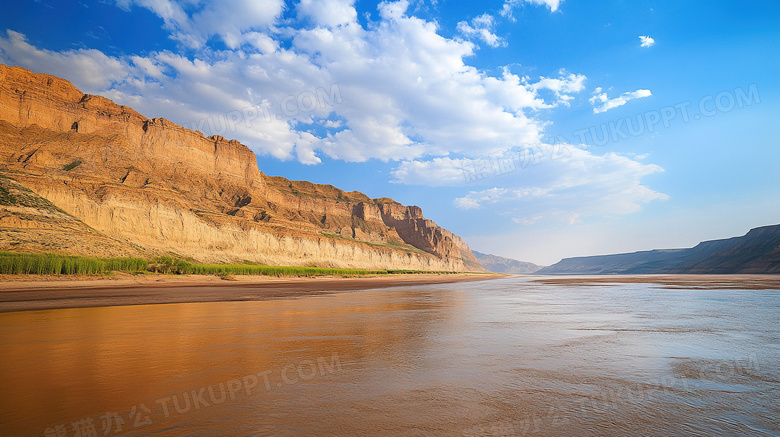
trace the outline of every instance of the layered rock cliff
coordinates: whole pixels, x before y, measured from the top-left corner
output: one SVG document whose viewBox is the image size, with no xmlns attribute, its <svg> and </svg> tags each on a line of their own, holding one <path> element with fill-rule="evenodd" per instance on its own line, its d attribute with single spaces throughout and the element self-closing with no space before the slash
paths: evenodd
<svg viewBox="0 0 780 437">
<path fill-rule="evenodd" d="M 78 221 L 83 237 L 79 245 L 52 232 L 49 239 L 36 214 L 23 213 L 14 196 L 0 198 L 0 228 L 5 236 L 0 241 L 0 250 L 57 251 L 69 253 L 115 255 L 173 253 L 206 262 L 247 260 L 278 265 L 310 265 L 367 268 L 467 271 L 483 270 L 461 238 L 423 217 L 420 207 L 402 205 L 387 198 L 373 199 L 359 192 L 346 192 L 331 186 L 267 176 L 260 171 L 254 153 L 241 143 L 216 136 L 207 137 L 160 118 L 149 119 L 130 108 L 115 104 L 106 98 L 83 94 L 66 80 L 0 64 L 0 176 L 12 181 L 4 184 L 18 192 L 26 190 L 51 204 L 66 222 Z"/>
</svg>

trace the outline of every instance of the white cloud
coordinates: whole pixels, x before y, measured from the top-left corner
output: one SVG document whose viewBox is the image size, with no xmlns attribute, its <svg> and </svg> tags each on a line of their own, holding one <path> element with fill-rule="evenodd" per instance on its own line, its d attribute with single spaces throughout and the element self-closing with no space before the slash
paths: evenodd
<svg viewBox="0 0 780 437">
<path fill-rule="evenodd" d="M 455 206 L 461 209 L 478 209 L 486 203 L 496 203 L 507 196 L 512 194 L 509 189 L 496 187 L 476 192 L 472 191 L 468 195 L 461 198 L 456 198 L 454 201 Z"/>
<path fill-rule="evenodd" d="M 483 166 L 488 170 L 484 180 L 476 180 L 473 184 L 496 184 L 489 188 L 472 191 L 454 201 L 455 206 L 462 209 L 495 208 L 503 214 L 517 217 L 528 211 L 533 211 L 545 219 L 569 222 L 583 217 L 621 215 L 637 212 L 644 203 L 668 198 L 665 194 L 657 192 L 642 184 L 642 177 L 664 171 L 656 165 L 640 163 L 627 157 L 611 153 L 599 155 L 567 145 L 569 154 L 558 156 L 551 154 L 527 161 L 526 165 L 520 165 L 499 171 L 497 165 Z M 411 184 L 468 186 L 463 169 L 475 160 L 442 158 L 434 161 L 415 161 L 402 163 L 393 174 L 398 182 Z M 511 156 L 495 154 L 493 162 Z M 527 221 L 522 224 L 532 224 Z"/>
<path fill-rule="evenodd" d="M 401 0 L 397 1 L 387 0 L 379 4 L 378 8 L 380 12 L 381 17 L 386 20 L 396 20 L 401 19 L 404 17 L 409 6 L 408 0 Z"/>
<path fill-rule="evenodd" d="M 470 24 L 465 21 L 458 22 L 457 29 L 461 34 L 470 39 L 476 38 L 486 43 L 491 47 L 496 47 L 505 46 L 506 42 L 501 38 L 496 35 L 493 31 L 495 23 L 492 15 L 485 13 L 471 20 Z"/>
<path fill-rule="evenodd" d="M 160 65 L 154 63 L 151 59 L 138 56 L 131 56 L 130 58 L 135 66 L 147 76 L 159 80 L 163 79 L 164 75 Z"/>
<path fill-rule="evenodd" d="M 456 198 L 454 202 L 456 206 L 462 209 L 474 209 L 498 203 L 506 203 L 515 200 L 525 199 L 549 195 L 550 190 L 537 187 L 527 188 L 518 188 L 512 189 L 496 187 L 479 191 L 471 191 L 465 196 L 460 198 Z"/>
<path fill-rule="evenodd" d="M 352 0 L 300 1 L 290 19 L 281 22 L 282 1 L 225 3 L 206 1 L 119 0 L 120 7 L 142 6 L 161 16 L 172 37 L 191 48 L 186 55 L 164 51 L 125 57 L 110 57 L 97 50 L 48 51 L 33 47 L 21 34 L 11 31 L 0 37 L 0 56 L 5 62 L 70 79 L 85 92 L 99 93 L 152 117 L 165 117 L 187 127 L 240 140 L 261 155 L 310 164 L 320 163 L 322 156 L 353 162 L 375 159 L 400 161 L 392 172 L 393 182 L 431 186 L 465 186 L 464 166 L 472 165 L 478 157 L 541 142 L 546 121 L 540 119 L 538 109 L 566 106 L 585 89 L 586 76 L 562 71 L 535 79 L 518 76 L 506 68 L 496 77 L 465 63 L 477 50 L 473 42 L 442 36 L 437 23 L 407 15 L 408 1 L 380 3 L 378 19 L 365 27 L 359 24 Z M 515 218 L 526 216 L 517 207 L 534 201 L 544 219 L 551 218 L 627 213 L 646 201 L 664 197 L 639 183 L 642 176 L 661 170 L 621 156 L 599 156 L 577 149 L 569 157 L 526 167 L 492 186 L 480 186 L 456 200 L 458 207 L 473 208 L 499 205 Z M 465 24 L 474 37 L 493 45 L 501 41 L 493 32 L 493 17 L 485 14 Z M 590 99 L 607 110 L 650 91 L 640 90 L 609 100 L 605 95 Z M 303 96 L 318 96 L 320 91 L 333 98 L 339 96 L 301 110 Z M 213 37 L 221 38 L 228 50 L 217 50 L 205 44 Z M 559 1 L 532 1 L 557 11 Z M 292 103 L 294 113 L 285 110 L 285 103 Z"/>
<path fill-rule="evenodd" d="M 278 49 L 279 43 L 268 35 L 258 32 L 248 32 L 243 35 L 243 41 L 251 46 L 261 53 L 272 53 Z"/>
<path fill-rule="evenodd" d="M 544 161 L 561 159 L 571 157 L 573 145 L 552 145 L 537 143 L 537 144 L 517 147 L 474 158 L 465 157 L 461 158 L 442 157 L 423 161 L 419 160 L 403 161 L 392 171 L 393 182 L 414 185 L 437 186 L 464 186 L 494 176 L 498 176 L 511 173 L 537 165 Z"/>
<path fill-rule="evenodd" d="M 535 224 L 537 222 L 543 218 L 542 216 L 532 216 L 534 217 L 526 218 L 521 218 L 513 217 L 512 220 L 515 223 L 527 226 Z"/>
<path fill-rule="evenodd" d="M 91 49 L 81 49 L 58 52 L 39 49 L 31 45 L 23 34 L 8 29 L 6 37 L 0 36 L 0 58 L 8 65 L 21 65 L 40 73 L 53 74 L 62 77 L 71 78 L 72 83 L 84 91 L 93 93 L 109 88 L 113 83 L 123 81 L 130 75 L 139 71 L 130 71 L 130 67 L 127 61 L 112 58 L 97 50 Z"/>
<path fill-rule="evenodd" d="M 552 91 L 557 98 L 557 104 L 562 104 L 566 106 L 570 106 L 570 101 L 574 99 L 573 95 L 580 92 L 585 89 L 584 83 L 586 79 L 585 75 L 568 73 L 564 70 L 559 71 L 560 78 L 551 78 L 543 77 L 537 82 L 531 85 L 531 88 L 537 91 L 545 89 Z"/>
<path fill-rule="evenodd" d="M 275 0 L 255 7 L 244 1 L 231 8 L 215 2 L 162 1 L 124 0 L 118 4 L 127 8 L 136 5 L 150 9 L 164 20 L 173 37 L 192 47 L 201 47 L 211 36 L 220 36 L 231 50 L 197 49 L 189 56 L 163 51 L 125 58 L 111 58 L 98 51 L 54 52 L 38 49 L 24 42 L 20 33 L 1 39 L 9 62 L 68 78 L 88 92 L 101 92 L 121 104 L 127 104 L 149 116 L 162 116 L 189 127 L 194 123 L 205 133 L 240 139 L 256 151 L 282 159 L 302 159 L 311 164 L 322 154 L 345 161 L 386 160 L 416 160 L 425 156 L 442 157 L 451 153 L 475 156 L 539 141 L 545 122 L 533 118 L 533 110 L 564 104 L 583 89 L 584 76 L 560 72 L 560 77 L 522 78 L 505 69 L 500 76 L 491 76 L 464 62 L 475 53 L 472 42 L 440 36 L 437 23 L 406 15 L 407 1 L 380 3 L 380 20 L 365 28 L 359 24 L 351 0 L 329 0 L 330 9 L 310 0 L 299 3 L 297 13 L 314 21 L 310 26 L 294 28 L 277 21 L 284 4 Z M 327 104 L 289 116 L 281 106 L 307 93 L 332 90 L 337 85 L 341 99 L 338 104 Z M 224 127 L 219 118 L 261 103 L 271 110 L 268 116 Z M 329 128 L 321 137 L 306 136 L 296 128 L 300 122 Z M 493 18 L 484 15 L 471 22 L 485 27 Z M 337 128 L 325 122 L 339 118 L 344 124 Z M 204 17 L 220 18 L 219 23 L 212 23 Z"/>
<path fill-rule="evenodd" d="M 117 5 L 127 11 L 134 5 L 148 9 L 164 20 L 166 30 L 170 31 L 173 38 L 192 48 L 202 48 L 211 36 L 218 35 L 229 48 L 236 49 L 244 42 L 245 31 L 268 29 L 276 24 L 284 9 L 284 0 L 234 0 L 229 2 L 211 1 L 202 2 L 186 0 L 116 0 Z"/>
<path fill-rule="evenodd" d="M 328 27 L 333 27 L 351 23 L 355 21 L 358 16 L 354 7 L 354 0 L 301 0 L 297 7 L 298 15 L 311 18 L 317 25 Z"/>
<path fill-rule="evenodd" d="M 600 87 L 595 90 L 594 95 L 588 101 L 594 106 L 593 111 L 594 114 L 606 112 L 611 109 L 619 107 L 626 104 L 628 101 L 640 98 L 648 97 L 652 95 L 651 91 L 646 89 L 641 89 L 631 92 L 624 93 L 617 97 L 610 99 L 605 92 L 604 93 Z"/>
<path fill-rule="evenodd" d="M 655 41 L 652 37 L 642 35 L 644 36 L 639 36 L 640 42 L 641 42 L 640 46 L 643 47 L 650 47 L 654 45 Z"/>
<path fill-rule="evenodd" d="M 473 160 L 465 159 L 454 159 L 446 157 L 436 158 L 426 161 L 403 161 L 390 173 L 393 178 L 392 182 L 415 185 L 436 186 L 450 186 L 461 185 L 465 182 L 464 169 Z"/>
<path fill-rule="evenodd" d="M 547 6 L 551 12 L 556 12 L 559 8 L 563 0 L 505 0 L 501 10 L 499 14 L 513 21 L 515 21 L 512 11 L 524 3 L 529 3 L 542 6 Z"/>
<path fill-rule="evenodd" d="M 563 0 L 525 0 L 527 1 L 534 4 L 539 5 L 545 5 L 553 12 L 557 11 L 559 7 Z"/>
</svg>

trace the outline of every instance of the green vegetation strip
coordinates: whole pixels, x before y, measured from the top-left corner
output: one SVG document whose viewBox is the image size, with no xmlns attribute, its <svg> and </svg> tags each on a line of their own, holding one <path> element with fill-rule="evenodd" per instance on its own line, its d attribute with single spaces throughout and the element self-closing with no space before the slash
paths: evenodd
<svg viewBox="0 0 780 437">
<path fill-rule="evenodd" d="M 0 274 L 99 274 L 114 271 L 134 272 L 145 271 L 149 263 L 143 258 L 101 258 L 47 254 L 35 254 L 0 252 Z"/>
<path fill-rule="evenodd" d="M 350 276 L 433 273 L 442 274 L 455 272 L 434 272 L 407 270 L 373 270 L 283 266 L 271 266 L 248 263 L 240 264 L 200 264 L 169 256 L 157 257 L 150 260 L 139 258 L 103 258 L 50 254 L 40 254 L 0 252 L 0 274 L 24 274 L 57 275 L 84 274 L 90 275 L 105 274 L 116 271 L 130 273 L 153 272 L 167 274 L 230 275 L 302 276 Z"/>
<path fill-rule="evenodd" d="M 78 160 L 76 160 L 68 164 L 63 166 L 62 169 L 65 171 L 69 171 L 82 164 L 82 161 Z"/>
</svg>

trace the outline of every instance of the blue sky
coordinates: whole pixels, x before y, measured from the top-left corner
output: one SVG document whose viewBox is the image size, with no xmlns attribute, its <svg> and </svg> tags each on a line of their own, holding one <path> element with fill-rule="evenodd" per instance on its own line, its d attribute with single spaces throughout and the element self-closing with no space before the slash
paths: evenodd
<svg viewBox="0 0 780 437">
<path fill-rule="evenodd" d="M 260 169 L 267 174 L 324 183 L 421 206 L 428 217 L 465 238 L 472 249 L 549 265 L 564 257 L 693 245 L 702 240 L 741 235 L 751 227 L 780 223 L 780 104 L 780 4 L 772 0 L 747 5 L 724 1 L 582 1 L 570 0 L 420 1 L 278 0 L 222 2 L 198 0 L 134 0 L 67 2 L 42 0 L 11 2 L 0 17 L 0 62 L 67 78 L 84 92 L 104 95 L 149 117 L 164 117 L 182 125 L 240 140 L 256 152 Z"/>
</svg>

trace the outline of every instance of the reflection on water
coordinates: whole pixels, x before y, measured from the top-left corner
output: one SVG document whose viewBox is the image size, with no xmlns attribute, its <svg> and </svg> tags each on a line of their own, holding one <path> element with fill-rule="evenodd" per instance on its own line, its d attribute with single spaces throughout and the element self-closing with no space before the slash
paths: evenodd
<svg viewBox="0 0 780 437">
<path fill-rule="evenodd" d="M 534 284 L 523 278 L 479 282 L 339 293 L 333 295 L 283 300 L 71 309 L 0 314 L 0 435 L 129 435 L 378 435 L 382 436 L 641 435 L 780 435 L 780 372 L 777 367 L 780 356 L 780 294 L 775 290 L 667 290 L 643 283 L 584 287 Z"/>
</svg>

